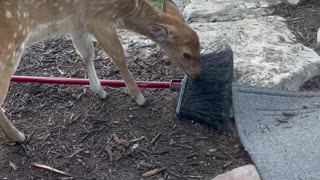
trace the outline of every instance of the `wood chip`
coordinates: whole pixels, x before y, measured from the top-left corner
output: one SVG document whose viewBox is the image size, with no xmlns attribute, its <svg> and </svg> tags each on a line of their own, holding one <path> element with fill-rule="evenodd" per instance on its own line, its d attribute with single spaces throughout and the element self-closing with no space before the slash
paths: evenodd
<svg viewBox="0 0 320 180">
<path fill-rule="evenodd" d="M 11 166 L 14 171 L 16 171 L 18 168 L 15 164 L 10 161 L 9 162 L 10 167 Z"/>
<path fill-rule="evenodd" d="M 226 164 L 223 165 L 223 168 L 226 168 L 230 166 L 230 164 L 231 166 L 233 162 L 232 161 L 228 161 L 224 163 Z"/>
<path fill-rule="evenodd" d="M 150 177 L 155 175 L 165 170 L 167 168 L 158 168 L 156 169 L 155 169 L 148 171 L 141 176 L 145 177 Z"/>
<path fill-rule="evenodd" d="M 53 172 L 58 174 L 67 176 L 71 176 L 70 174 L 54 168 L 44 165 L 37 163 L 32 163 L 32 166 L 42 169 Z"/>
<path fill-rule="evenodd" d="M 154 165 L 146 162 L 143 160 L 138 163 L 140 167 L 141 166 L 148 168 L 154 168 Z"/>
<path fill-rule="evenodd" d="M 174 144 L 175 146 L 187 149 L 193 150 L 194 148 L 193 147 L 180 144 Z"/>
<path fill-rule="evenodd" d="M 129 141 L 123 139 L 119 139 L 116 135 L 115 133 L 113 136 L 113 140 L 119 145 L 124 147 L 124 148 L 128 149 L 130 145 Z"/>
</svg>

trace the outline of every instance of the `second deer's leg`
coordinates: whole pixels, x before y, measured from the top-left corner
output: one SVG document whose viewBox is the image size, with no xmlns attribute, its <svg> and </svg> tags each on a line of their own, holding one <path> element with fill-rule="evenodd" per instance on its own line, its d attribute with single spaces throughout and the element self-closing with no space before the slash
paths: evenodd
<svg viewBox="0 0 320 180">
<path fill-rule="evenodd" d="M 87 33 L 83 33 L 77 32 L 72 34 L 72 37 L 73 43 L 75 47 L 76 48 L 83 59 L 85 63 L 88 75 L 90 82 L 90 87 L 93 92 L 99 95 L 100 98 L 104 99 L 107 97 L 107 93 L 105 92 L 101 86 L 98 78 L 96 72 L 94 65 L 94 49 L 92 43 L 92 41 Z"/>
</svg>

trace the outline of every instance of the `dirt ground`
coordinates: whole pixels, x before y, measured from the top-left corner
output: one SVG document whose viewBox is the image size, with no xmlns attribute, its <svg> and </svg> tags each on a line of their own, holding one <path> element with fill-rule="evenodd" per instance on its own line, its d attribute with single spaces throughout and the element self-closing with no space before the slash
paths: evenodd
<svg viewBox="0 0 320 180">
<path fill-rule="evenodd" d="M 32 137 L 25 145 L 18 145 L 7 142 L 1 133 L 0 138 L 0 178 L 9 180 L 42 179 L 105 179 L 109 180 L 166 179 L 209 179 L 227 170 L 250 163 L 250 161 L 241 146 L 233 124 L 228 133 L 224 135 L 220 135 L 213 131 L 194 123 L 179 121 L 174 114 L 178 99 L 178 94 L 167 90 L 142 90 L 148 100 L 147 107 L 138 107 L 129 97 L 122 88 L 117 89 L 105 88 L 109 94 L 108 100 L 101 100 L 87 87 L 28 84 L 12 83 L 10 90 L 4 105 L 7 114 L 18 128 Z M 47 41 L 28 48 L 15 75 L 49 76 L 82 78 L 86 77 L 85 69 L 80 57 L 76 53 L 69 39 L 65 37 Z M 134 44 L 126 48 L 128 66 L 136 80 L 169 80 L 183 77 L 183 73 L 170 63 L 163 54 L 155 46 L 149 46 L 136 48 Z M 314 1 L 309 4 L 297 7 L 282 5 L 278 7 L 275 13 L 284 16 L 289 20 L 289 24 L 299 41 L 320 53 L 320 49 L 315 43 L 317 29 L 320 25 L 319 13 L 320 3 Z M 119 73 L 109 59 L 104 56 L 95 43 L 96 49 L 95 63 L 99 78 L 104 79 L 121 79 Z M 32 162 L 54 167 L 71 175 L 65 176 L 32 166 Z M 302 90 L 320 90 L 320 76 L 302 86 Z M 148 178 L 142 178 L 143 173 L 154 169 L 163 169 L 160 173 Z"/>
</svg>

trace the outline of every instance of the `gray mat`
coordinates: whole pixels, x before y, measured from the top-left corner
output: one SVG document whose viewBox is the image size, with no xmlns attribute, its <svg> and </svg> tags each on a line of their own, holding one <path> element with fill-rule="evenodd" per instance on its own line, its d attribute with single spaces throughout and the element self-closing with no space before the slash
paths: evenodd
<svg viewBox="0 0 320 180">
<path fill-rule="evenodd" d="M 233 84 L 233 103 L 234 113 L 237 129 L 242 143 L 245 149 L 249 154 L 256 166 L 263 180 L 320 180 L 320 93 L 308 93 L 284 91 L 267 89 L 249 87 Z"/>
</svg>

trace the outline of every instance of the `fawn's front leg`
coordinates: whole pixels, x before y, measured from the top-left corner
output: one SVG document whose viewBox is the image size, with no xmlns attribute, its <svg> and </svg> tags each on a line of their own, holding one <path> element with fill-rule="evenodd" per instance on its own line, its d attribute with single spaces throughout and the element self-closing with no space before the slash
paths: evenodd
<svg viewBox="0 0 320 180">
<path fill-rule="evenodd" d="M 124 53 L 123 48 L 118 37 L 115 24 L 106 24 L 104 19 L 104 21 L 97 21 L 92 23 L 89 28 L 91 32 L 95 37 L 102 47 L 106 53 L 113 61 L 116 65 L 120 72 L 123 78 L 128 89 L 129 93 L 135 100 L 138 105 L 143 106 L 145 103 L 145 98 L 140 91 L 136 83 L 132 77 L 128 69 L 125 61 L 125 57 Z"/>
<path fill-rule="evenodd" d="M 92 41 L 89 36 L 85 31 L 78 31 L 72 33 L 72 40 L 74 45 L 78 52 L 81 56 L 85 63 L 88 75 L 90 82 L 90 87 L 92 91 L 96 94 L 98 94 L 101 99 L 105 99 L 107 97 L 107 93 L 105 92 L 101 86 L 99 79 L 98 79 L 94 65 L 94 49 L 92 43 Z"/>
</svg>

